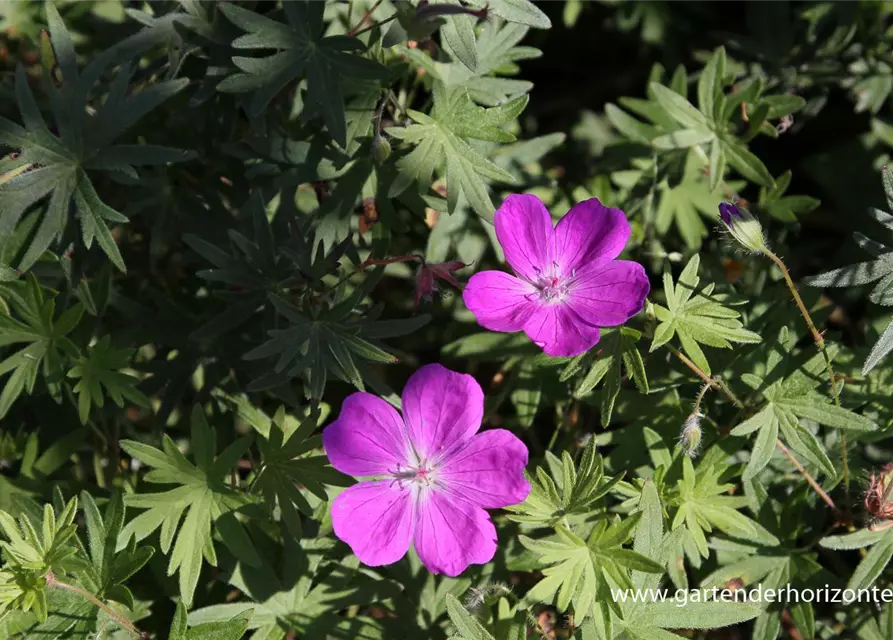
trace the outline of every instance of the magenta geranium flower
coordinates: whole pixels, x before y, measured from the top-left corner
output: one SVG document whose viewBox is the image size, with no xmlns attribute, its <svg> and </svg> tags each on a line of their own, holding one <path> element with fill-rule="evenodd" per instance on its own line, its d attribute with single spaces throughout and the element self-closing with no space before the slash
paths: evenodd
<svg viewBox="0 0 893 640">
<path fill-rule="evenodd" d="M 434 364 L 423 367 L 410 378 L 402 394 L 403 416 L 381 398 L 367 393 L 354 393 L 344 401 L 339 418 L 323 431 L 323 443 L 332 465 L 341 472 L 368 479 L 343 491 L 332 503 L 332 517 L 335 534 L 348 544 L 364 565 L 375 566 L 392 564 L 404 556 L 412 543 L 421 561 L 431 572 L 457 576 L 471 564 L 483 564 L 494 558 L 497 542 L 496 530 L 486 510 L 521 503 L 531 490 L 523 472 L 529 456 L 525 445 L 509 431 L 498 429 L 477 433 L 483 417 L 484 395 L 475 379 Z"/>
<path fill-rule="evenodd" d="M 550 356 L 575 356 L 588 350 L 599 341 L 599 327 L 620 325 L 642 310 L 650 285 L 643 267 L 638 263 L 616 259 L 625 247 L 631 229 L 622 210 L 605 207 L 595 198 L 578 203 L 553 227 L 551 216 L 541 201 L 533 195 L 510 195 L 495 214 L 496 235 L 515 276 L 499 271 L 486 271 L 475 274 L 466 286 L 463 296 L 466 305 L 483 327 L 498 332 L 524 332 Z"/>
</svg>

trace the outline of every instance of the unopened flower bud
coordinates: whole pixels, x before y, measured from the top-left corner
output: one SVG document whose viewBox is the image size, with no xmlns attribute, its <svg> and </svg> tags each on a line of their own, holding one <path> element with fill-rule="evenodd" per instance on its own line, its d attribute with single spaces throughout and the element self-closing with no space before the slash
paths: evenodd
<svg viewBox="0 0 893 640">
<path fill-rule="evenodd" d="M 757 219 L 744 208 L 728 202 L 724 202 L 719 205 L 719 211 L 721 220 L 728 230 L 732 237 L 748 250 L 758 253 L 766 252 L 767 248 L 761 225 Z"/>
<path fill-rule="evenodd" d="M 380 165 L 384 163 L 391 154 L 391 146 L 387 139 L 378 134 L 372 139 L 371 150 L 371 154 L 376 164 Z"/>
<path fill-rule="evenodd" d="M 891 489 L 893 489 L 893 464 L 888 464 L 883 468 L 879 474 L 872 474 L 870 481 L 870 485 L 867 491 L 864 504 L 868 512 L 875 518 L 885 520 L 893 520 L 893 496 L 891 496 Z"/>
<path fill-rule="evenodd" d="M 684 423 L 680 438 L 680 442 L 683 448 L 683 452 L 690 458 L 696 457 L 700 448 L 702 437 L 701 419 L 704 415 L 697 411 L 688 416 Z"/>
<path fill-rule="evenodd" d="M 462 261 L 452 261 L 444 263 L 425 263 L 420 267 L 416 277 L 416 307 L 422 299 L 431 300 L 437 289 L 436 281 L 439 279 L 445 281 L 457 289 L 461 289 L 461 283 L 454 277 L 454 272 L 466 266 Z"/>
</svg>

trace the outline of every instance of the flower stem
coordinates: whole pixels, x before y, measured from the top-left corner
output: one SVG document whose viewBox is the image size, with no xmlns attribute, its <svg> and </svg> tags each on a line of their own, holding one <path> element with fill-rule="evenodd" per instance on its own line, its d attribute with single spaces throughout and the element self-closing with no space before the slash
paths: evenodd
<svg viewBox="0 0 893 640">
<path fill-rule="evenodd" d="M 838 517 L 841 513 L 831 498 L 818 484 L 815 480 L 796 459 L 787 447 L 786 447 L 779 438 L 777 445 L 779 448 L 804 477 L 809 484 L 835 513 Z"/>
<path fill-rule="evenodd" d="M 77 594 L 86 599 L 105 612 L 123 628 L 138 638 L 144 637 L 137 627 L 129 620 L 87 591 L 78 586 L 66 583 L 61 581 L 56 578 L 53 572 L 48 572 L 45 577 L 48 586 L 66 590 Z"/>
<path fill-rule="evenodd" d="M 714 388 L 722 392 L 739 408 L 744 408 L 744 404 L 741 401 L 721 380 L 713 378 L 703 371 L 692 361 L 674 346 L 667 344 L 666 347 L 684 364 L 706 383 L 706 385 Z"/>
<path fill-rule="evenodd" d="M 363 16 L 357 24 L 357 25 L 350 30 L 347 35 L 352 37 L 357 35 L 363 27 L 363 26 L 379 6 L 383 0 L 377 0 L 367 12 Z"/>
<path fill-rule="evenodd" d="M 781 258 L 767 248 L 764 253 L 779 269 L 792 296 L 803 317 L 812 336 L 824 359 L 830 383 L 832 395 L 836 406 L 840 408 L 841 404 L 836 382 L 836 378 L 833 368 L 831 358 L 822 335 L 818 330 L 795 285 L 789 271 Z M 846 433 L 841 433 L 843 475 L 845 490 L 849 494 L 850 484 L 850 477 L 848 463 Z"/>
<path fill-rule="evenodd" d="M 738 398 L 728 387 L 722 380 L 713 379 L 676 348 L 670 344 L 666 345 L 673 354 L 708 385 L 713 386 L 723 392 L 739 409 L 744 407 L 743 403 Z M 830 497 L 795 457 L 780 439 L 776 439 L 776 445 L 792 463 L 810 486 L 833 511 L 838 516 L 840 511 Z"/>
</svg>

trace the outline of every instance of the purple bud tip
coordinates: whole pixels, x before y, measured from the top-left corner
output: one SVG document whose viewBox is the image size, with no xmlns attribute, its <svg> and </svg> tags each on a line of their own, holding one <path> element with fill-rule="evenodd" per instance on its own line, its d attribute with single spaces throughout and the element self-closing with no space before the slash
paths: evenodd
<svg viewBox="0 0 893 640">
<path fill-rule="evenodd" d="M 732 217 L 742 217 L 742 215 L 738 209 L 733 203 L 724 202 L 719 204 L 719 211 L 722 222 L 728 226 L 732 224 Z"/>
</svg>

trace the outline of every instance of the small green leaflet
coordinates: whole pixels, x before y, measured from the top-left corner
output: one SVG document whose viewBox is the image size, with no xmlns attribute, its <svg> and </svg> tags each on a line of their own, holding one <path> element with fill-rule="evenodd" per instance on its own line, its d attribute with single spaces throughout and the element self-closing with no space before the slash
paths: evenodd
<svg viewBox="0 0 893 640">
<path fill-rule="evenodd" d="M 874 431 L 878 426 L 869 419 L 844 408 L 831 404 L 828 398 L 815 389 L 824 382 L 825 364 L 823 356 L 818 352 L 802 365 L 794 355 L 795 337 L 784 327 L 780 332 L 768 357 L 764 375 L 744 374 L 741 379 L 754 389 L 759 391 L 767 402 L 762 410 L 734 428 L 730 434 L 742 436 L 758 431 L 757 439 L 744 475 L 745 480 L 752 478 L 768 464 L 780 431 L 787 445 L 819 466 L 831 477 L 836 477 L 835 467 L 813 433 L 800 424 L 800 417 L 831 427 L 858 432 Z"/>
<path fill-rule="evenodd" d="M 107 224 L 128 222 L 127 218 L 101 201 L 88 175 L 89 170 L 135 181 L 140 178 L 134 166 L 151 166 L 186 160 L 192 157 L 191 152 L 152 145 L 116 144 L 112 143 L 143 117 L 184 88 L 189 80 L 183 79 L 160 82 L 134 92 L 129 84 L 135 68 L 126 61 L 154 44 L 159 33 L 150 29 L 124 40 L 97 56 L 80 74 L 71 38 L 55 6 L 50 2 L 45 4 L 53 47 L 45 47 L 43 88 L 50 97 L 50 105 L 59 134 L 51 134 L 29 85 L 27 74 L 21 65 L 17 68 L 15 90 L 23 127 L 0 117 L 0 146 L 21 150 L 9 175 L 18 174 L 7 182 L 1 195 L 0 238 L 8 238 L 24 212 L 36 203 L 48 199 L 46 211 L 18 267 L 23 271 L 33 265 L 66 228 L 71 204 L 80 223 L 84 245 L 89 248 L 95 239 L 109 258 L 121 271 L 125 270 L 123 259 Z M 87 103 L 94 86 L 110 65 L 124 61 L 101 107 L 88 113 Z M 60 88 L 51 78 L 51 70 L 57 65 L 63 76 Z"/>
<path fill-rule="evenodd" d="M 850 578 L 846 588 L 857 590 L 870 588 L 877 580 L 893 556 L 893 527 L 878 531 L 873 531 L 865 529 L 850 534 L 823 538 L 820 542 L 821 547 L 833 549 L 856 549 L 871 546 L 870 551 L 863 557 Z"/>
<path fill-rule="evenodd" d="M 596 523 L 588 537 L 584 540 L 562 524 L 555 527 L 556 535 L 543 539 L 534 539 L 520 535 L 520 542 L 540 558 L 544 578 L 525 595 L 525 602 L 554 602 L 560 612 L 565 612 L 572 604 L 576 620 L 581 621 L 590 616 L 601 599 L 616 607 L 609 593 L 610 584 L 629 589 L 633 589 L 629 569 L 650 573 L 663 573 L 663 568 L 659 563 L 636 552 L 622 547 L 630 538 L 642 514 L 637 513 L 623 520 L 616 516 L 609 522 L 603 519 Z"/>
<path fill-rule="evenodd" d="M 244 437 L 232 443 L 215 458 L 216 433 L 208 424 L 201 408 L 197 405 L 192 412 L 192 452 L 197 464 L 190 464 L 168 435 L 163 435 L 162 450 L 131 440 L 121 440 L 121 446 L 130 456 L 153 468 L 145 477 L 146 482 L 179 486 L 166 492 L 125 495 L 125 504 L 147 510 L 128 523 L 118 537 L 118 549 L 125 547 L 131 538 L 141 541 L 160 527 L 160 550 L 169 555 L 168 576 L 178 572 L 180 593 L 187 604 L 191 604 L 204 557 L 211 565 L 216 566 L 217 558 L 212 537 L 212 525 L 224 543 L 237 558 L 253 566 L 260 562 L 250 538 L 236 517 L 236 512 L 252 503 L 249 498 L 236 492 L 223 481 L 249 447 L 251 438 Z"/>
<path fill-rule="evenodd" d="M 854 237 L 859 246 L 873 255 L 875 259 L 838 268 L 806 279 L 807 284 L 818 287 L 846 287 L 862 285 L 878 281 L 869 297 L 873 303 L 885 306 L 893 306 L 893 249 L 892 249 L 857 232 Z M 862 374 L 866 375 L 885 357 L 893 350 L 893 321 L 891 321 L 873 347 L 863 366 Z M 893 231 L 893 216 L 877 209 L 870 209 L 869 215 L 889 230 Z M 889 208 L 893 211 L 893 177 L 887 168 L 883 172 L 883 180 Z"/>
<path fill-rule="evenodd" d="M 129 367 L 133 349 L 118 349 L 111 346 L 110 336 L 105 336 L 89 348 L 87 354 L 79 357 L 74 361 L 74 365 L 68 373 L 68 377 L 79 379 L 72 390 L 78 395 L 78 412 L 82 424 L 86 424 L 92 404 L 102 409 L 107 394 L 120 408 L 124 406 L 125 399 L 139 406 L 146 408 L 150 406 L 149 400 L 136 386 L 140 380 L 119 370 Z"/>
<path fill-rule="evenodd" d="M 721 294 L 712 294 L 715 286 L 712 282 L 699 291 L 698 286 L 700 280 L 697 274 L 701 258 L 696 254 L 689 260 L 674 287 L 671 275 L 665 271 L 663 282 L 667 305 L 653 304 L 654 313 L 660 322 L 655 331 L 650 351 L 654 351 L 677 335 L 685 352 L 699 368 L 710 375 L 710 365 L 698 343 L 720 348 L 731 348 L 733 343 L 758 343 L 761 339 L 759 335 L 744 328 L 739 319 L 740 313 L 722 304 L 727 298 Z"/>
<path fill-rule="evenodd" d="M 247 110 L 250 116 L 257 117 L 263 112 L 271 100 L 290 83 L 301 78 L 306 78 L 306 107 L 313 107 L 322 118 L 333 139 L 343 147 L 347 140 L 345 109 L 341 85 L 342 79 L 373 80 L 387 78 L 388 70 L 377 62 L 359 55 L 366 47 L 359 39 L 343 35 L 325 37 L 323 17 L 326 3 L 294 1 L 282 3 L 287 25 L 233 4 L 221 4 L 220 9 L 229 20 L 247 33 L 231 42 L 234 49 L 261 50 L 277 49 L 277 53 L 261 58 L 234 56 L 232 61 L 240 71 L 228 77 L 218 86 L 218 90 L 237 93 L 254 92 Z"/>
<path fill-rule="evenodd" d="M 584 516 L 592 512 L 598 502 L 620 480 L 619 476 L 615 478 L 605 477 L 602 457 L 596 452 L 595 438 L 589 440 L 582 454 L 579 465 L 575 466 L 572 457 L 564 450 L 560 459 L 550 452 L 546 452 L 546 459 L 552 471 L 551 475 L 541 466 L 537 468 L 534 476 L 527 475 L 532 487 L 531 493 L 523 503 L 507 507 L 510 519 L 521 523 L 552 527 L 568 517 L 576 515 Z"/>
<path fill-rule="evenodd" d="M 415 149 L 398 161 L 398 167 L 402 173 L 425 186 L 433 184 L 436 172 L 446 177 L 448 210 L 452 212 L 456 209 L 461 192 L 475 211 L 486 219 L 492 219 L 494 208 L 488 193 L 486 180 L 514 184 L 515 176 L 500 168 L 474 148 L 467 140 L 471 139 L 499 143 L 513 142 L 517 138 L 501 128 L 516 118 L 524 109 L 528 100 L 527 96 L 518 97 L 500 106 L 484 108 L 474 104 L 465 87 L 450 87 L 436 81 L 433 88 L 434 106 L 430 116 L 410 109 L 409 114 L 414 123 L 405 128 L 393 127 L 388 129 L 388 133 Z"/>
<path fill-rule="evenodd" d="M 104 518 L 90 494 L 83 490 L 79 496 L 85 518 L 87 534 L 87 545 L 83 553 L 89 560 L 83 573 L 91 592 L 99 598 L 113 600 L 124 604 L 132 610 L 135 605 L 134 597 L 125 582 L 149 561 L 155 551 L 152 546 L 137 546 L 133 539 L 124 550 L 117 551 L 117 540 L 124 522 L 125 511 L 122 498 L 119 493 L 115 493 L 106 505 Z"/>
</svg>

